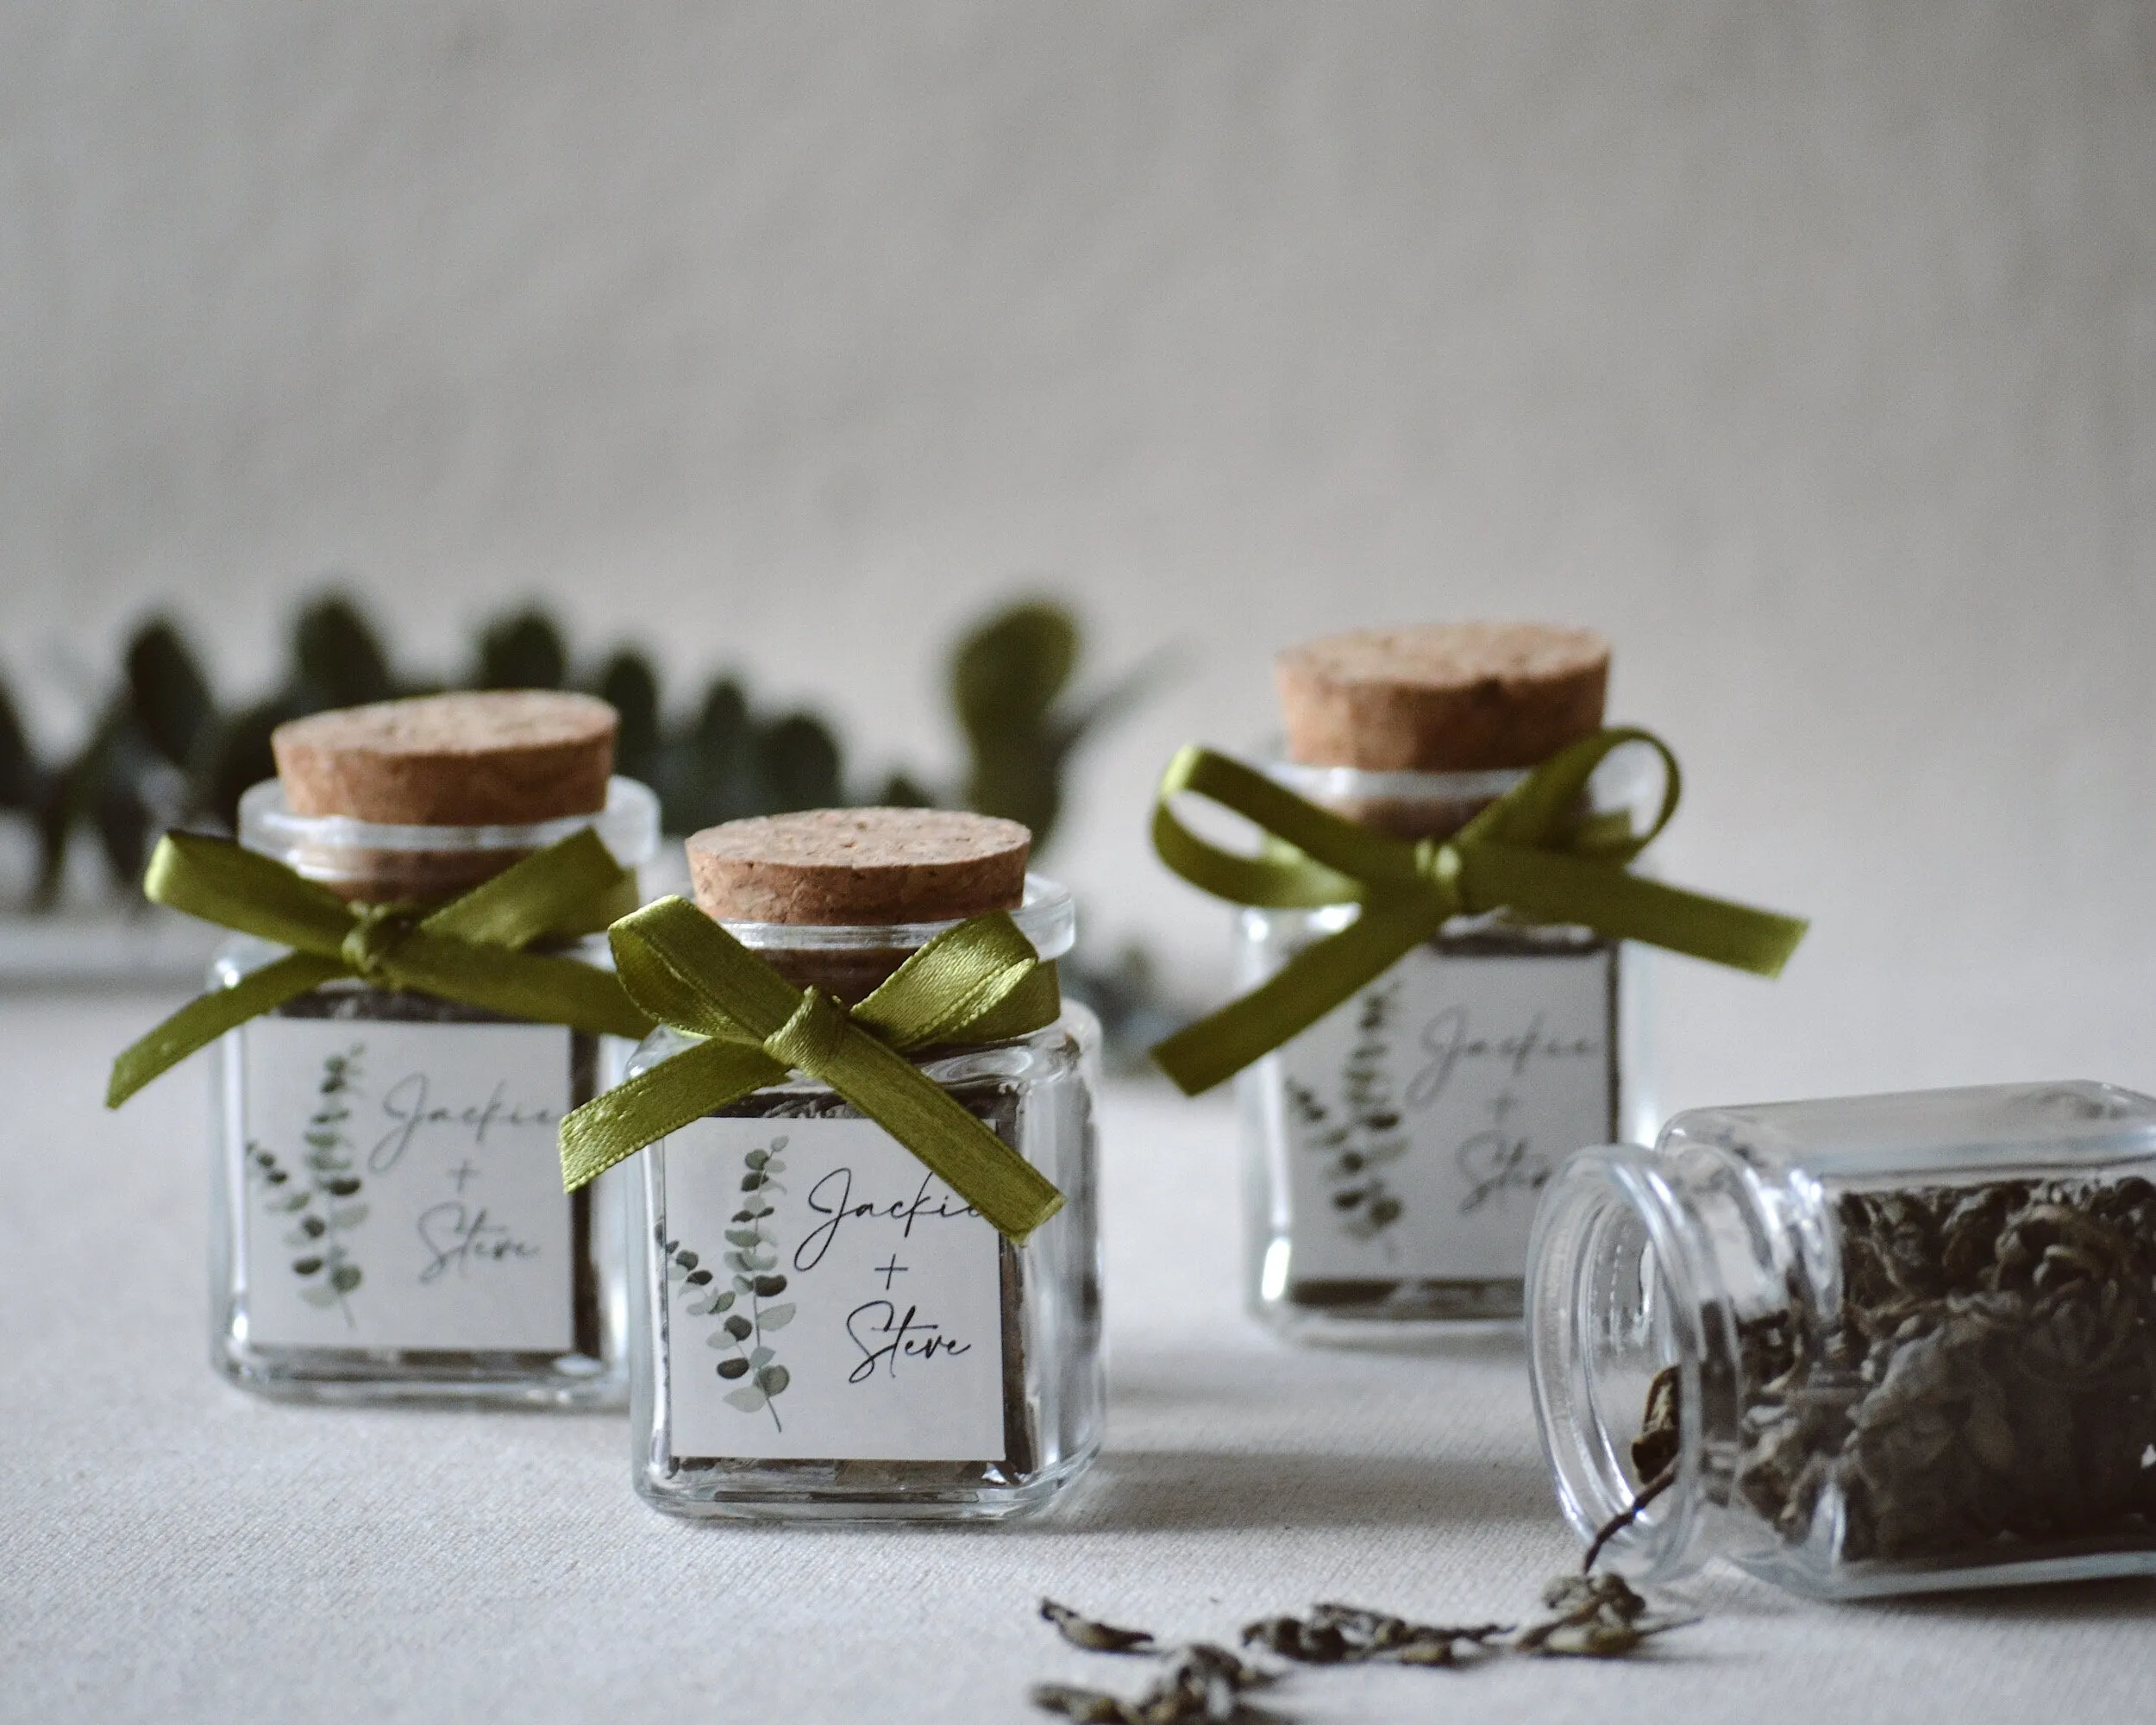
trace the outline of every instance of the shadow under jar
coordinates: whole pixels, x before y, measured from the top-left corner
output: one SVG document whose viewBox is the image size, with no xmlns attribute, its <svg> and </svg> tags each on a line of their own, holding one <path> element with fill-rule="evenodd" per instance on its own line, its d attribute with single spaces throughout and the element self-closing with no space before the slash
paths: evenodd
<svg viewBox="0 0 2156 1725">
<path fill-rule="evenodd" d="M 221 1038 L 214 1078 L 213 1364 L 236 1384 L 283 1399 L 617 1408 L 627 1399 L 618 1182 L 564 1196 L 555 1139 L 561 1116 L 603 1089 L 630 1044 L 354 980 L 333 982 L 248 1022 Z M 294 812 L 287 783 L 266 781 L 241 799 L 241 843 L 355 900 L 442 902 L 582 828 L 592 828 L 624 869 L 648 862 L 657 842 L 657 801 L 642 784 L 605 775 L 604 761 L 586 780 L 603 808 L 537 820 L 425 824 Z M 489 697 L 451 696 L 466 770 L 488 755 L 492 724 L 510 719 L 498 749 L 512 761 L 530 746 L 532 696 L 520 693 L 511 707 Z M 240 936 L 212 961 L 210 987 L 230 988 L 286 949 Z M 599 724 L 611 759 L 612 711 L 581 697 L 555 696 L 579 730 Z M 607 942 L 596 935 L 535 949 L 611 969 Z M 543 790 L 467 806 L 498 816 L 565 793 Z M 426 705 L 398 701 L 355 715 Z M 406 777 L 429 771 L 423 751 Z"/>
<path fill-rule="evenodd" d="M 1530 1352 L 1537 1413 L 1565 1514 L 1585 1539 L 1609 1527 L 1604 1561 L 1644 1583 L 1678 1580 L 1717 1555 L 1800 1593 L 1833 1598 L 2156 1571 L 2156 1100 L 2105 1085 L 2073 1082 L 1700 1110 L 1671 1120 L 1652 1151 L 1629 1145 L 1583 1151 L 1561 1170 L 1538 1215 L 1531 1268 Z"/>
<path fill-rule="evenodd" d="M 912 1063 L 1060 1189 L 1066 1203 L 1020 1246 L 1002 1237 L 898 1141 L 825 1085 L 799 1076 L 732 1103 L 642 1151 L 640 1197 L 632 1198 L 630 1327 L 635 1486 L 647 1502 L 678 1515 L 846 1521 L 998 1519 L 1039 1509 L 1089 1465 L 1100 1442 L 1104 1402 L 1094 1104 L 1100 1031 L 1090 1013 L 1068 1003 L 1054 1024 L 1011 1040 L 931 1049 Z M 913 922 L 719 920 L 791 983 L 856 1005 L 917 950 L 990 902 L 946 905 L 954 916 Z M 934 812 L 848 811 L 844 819 L 915 817 L 1003 828 L 1019 836 L 1012 917 L 1044 960 L 1069 950 L 1075 915 L 1065 888 L 1024 871 L 1024 827 Z M 648 1071 L 693 1041 L 664 1026 L 636 1050 L 628 1072 Z M 714 889 L 697 847 L 724 827 L 690 840 L 690 863 L 705 913 L 743 904 Z M 826 917 L 848 906 L 829 899 L 761 906 Z M 832 811 L 735 826 L 741 829 L 842 818 Z"/>
<path fill-rule="evenodd" d="M 1561 1160 L 1582 1145 L 1651 1128 L 1651 1103 L 1644 1086 L 1645 964 L 1588 929 L 1520 922 L 1502 914 L 1457 918 L 1339 1007 L 1238 1076 L 1246 1224 L 1246 1297 L 1256 1316 L 1298 1341 L 1392 1342 L 1460 1324 L 1520 1318 L 1528 1233 L 1540 1190 Z M 1608 649 L 1597 636 L 1532 624 L 1472 624 L 1355 633 L 1309 643 L 1281 655 L 1279 677 L 1290 758 L 1265 764 L 1265 773 L 1307 800 L 1397 837 L 1446 837 L 1513 787 L 1543 757 L 1600 728 Z M 1355 906 L 1244 910 L 1236 919 L 1238 984 L 1254 988 L 1307 946 L 1349 925 Z M 1608 759 L 1589 787 L 1598 812 L 1639 812 L 1648 775 L 1636 753 Z"/>
</svg>

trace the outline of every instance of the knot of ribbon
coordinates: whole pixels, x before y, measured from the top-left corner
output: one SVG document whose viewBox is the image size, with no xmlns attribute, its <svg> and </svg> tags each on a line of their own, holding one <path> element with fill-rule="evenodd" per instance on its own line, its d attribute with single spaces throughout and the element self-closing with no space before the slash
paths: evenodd
<svg viewBox="0 0 2156 1725">
<path fill-rule="evenodd" d="M 1528 921 L 1583 925 L 1607 938 L 1633 939 L 1765 976 L 1777 975 L 1807 931 L 1805 921 L 1681 889 L 1627 872 L 1626 865 L 1662 831 L 1676 811 L 1682 785 L 1677 761 L 1664 743 L 1643 729 L 1609 728 L 1557 752 L 1446 838 L 1409 841 L 1373 831 L 1317 806 L 1247 766 L 1200 747 L 1185 747 L 1163 777 L 1151 833 L 1159 857 L 1183 879 L 1229 902 L 1270 909 L 1358 905 L 1353 922 L 1304 948 L 1259 987 L 1154 1047 L 1154 1059 L 1188 1095 L 1206 1091 L 1278 1047 L 1348 1000 L 1456 916 L 1506 911 Z M 1644 832 L 1635 832 L 1626 814 L 1595 812 L 1587 804 L 1588 779 L 1612 751 L 1635 743 L 1654 750 L 1664 769 L 1661 808 Z M 1202 796 L 1252 821 L 1267 837 L 1265 850 L 1256 856 L 1224 850 L 1195 836 L 1175 817 L 1170 800 L 1182 792 Z"/>
<path fill-rule="evenodd" d="M 652 1025 L 608 972 L 579 961 L 522 950 L 535 941 L 597 932 L 638 901 L 634 875 L 617 862 L 596 835 L 586 828 L 523 859 L 467 892 L 438 906 L 350 903 L 284 864 L 224 839 L 177 831 L 161 838 L 145 873 L 144 892 L 152 901 L 292 949 L 288 955 L 197 998 L 118 1056 L 108 1083 L 107 1107 L 116 1107 L 147 1082 L 228 1031 L 336 978 L 354 977 L 377 988 L 418 992 L 522 1019 L 635 1038 L 648 1033 Z"/>
<path fill-rule="evenodd" d="M 999 1041 L 1047 1026 L 1062 1011 L 1055 971 L 1004 912 L 962 922 L 918 950 L 862 1001 L 849 1008 L 822 990 L 795 988 L 767 962 L 686 900 L 669 897 L 617 921 L 609 932 L 622 987 L 651 1017 L 699 1040 L 565 1116 L 560 1135 L 565 1190 L 573 1191 L 630 1155 L 743 1096 L 800 1072 L 826 1085 L 886 1130 L 1004 1235 L 1019 1243 L 1063 1205 L 1063 1196 L 1046 1176 L 906 1057 L 947 1043 Z"/>
<path fill-rule="evenodd" d="M 397 903 L 374 905 L 354 903 L 351 907 L 357 918 L 340 944 L 339 957 L 353 975 L 373 986 L 392 986 L 392 959 L 397 947 L 417 925 L 411 906 Z"/>
</svg>

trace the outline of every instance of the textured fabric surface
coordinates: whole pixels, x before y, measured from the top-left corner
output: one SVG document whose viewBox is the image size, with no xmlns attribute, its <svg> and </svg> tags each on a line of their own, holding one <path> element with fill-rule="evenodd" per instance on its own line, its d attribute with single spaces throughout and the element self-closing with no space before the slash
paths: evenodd
<svg viewBox="0 0 2156 1725">
<path fill-rule="evenodd" d="M 1232 1122 L 1225 1107 L 1128 1088 L 1108 1099 L 1105 1187 L 1113 1391 L 1107 1454 L 1050 1520 L 1004 1529 L 874 1532 L 680 1525 L 633 1499 L 620 1418 L 317 1410 L 269 1405 L 226 1387 L 204 1365 L 204 1094 L 198 1069 L 164 1079 L 116 1117 L 97 1107 L 109 1054 L 171 1003 L 146 996 L 0 998 L 0 1067 L 11 1113 L 0 1200 L 0 1346 L 9 1364 L 0 1460 L 0 1719 L 47 1722 L 383 1720 L 1022 1721 L 1027 1683 L 1049 1677 L 1135 1690 L 1141 1667 L 1064 1650 L 1031 1613 L 1040 1594 L 1171 1634 L 1226 1637 L 1247 1617 L 1335 1597 L 1441 1619 L 1515 1615 L 1577 1548 L 1557 1519 L 1536 1442 L 1517 1342 L 1487 1339 L 1415 1355 L 1294 1351 L 1274 1343 L 1238 1314 Z M 1976 1721 L 2144 1716 L 2156 1682 L 2156 1584 L 2108 1584 L 1898 1604 L 1827 1609 L 1715 1570 L 1691 1594 L 1707 1619 L 1638 1663 L 1611 1666 L 1520 1660 L 1476 1671 L 1298 1674 L 1270 1702 L 1294 1720 L 1727 1721 L 1733 1717 Z"/>
</svg>

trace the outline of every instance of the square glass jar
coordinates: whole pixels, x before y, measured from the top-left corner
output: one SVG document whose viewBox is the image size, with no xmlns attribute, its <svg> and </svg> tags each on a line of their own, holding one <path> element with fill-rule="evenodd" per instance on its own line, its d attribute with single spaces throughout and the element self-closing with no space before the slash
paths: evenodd
<svg viewBox="0 0 2156 1725">
<path fill-rule="evenodd" d="M 1457 918 L 1327 1016 L 1238 1075 L 1249 1308 L 1263 1322 L 1298 1341 L 1394 1342 L 1464 1324 L 1517 1321 L 1522 1314 L 1528 1233 L 1542 1189 L 1564 1158 L 1583 1145 L 1652 1129 L 1653 1102 L 1647 1082 L 1647 955 L 1578 927 L 1527 924 L 1500 914 Z M 1306 800 L 1400 837 L 1444 837 L 1521 781 L 1524 771 L 1381 772 L 1274 761 L 1263 770 Z M 1238 983 L 1254 988 L 1308 945 L 1349 925 L 1357 910 L 1347 905 L 1314 909 L 1242 909 L 1235 920 Z M 1590 787 L 1595 812 L 1639 812 L 1648 787 L 1640 761 L 1622 751 L 1604 762 Z"/>
<path fill-rule="evenodd" d="M 326 984 L 221 1038 L 213 1070 L 212 1364 L 235 1384 L 283 1399 L 359 1402 L 416 1402 L 573 1408 L 618 1407 L 627 1400 L 619 1178 L 564 1196 L 555 1138 L 561 1114 L 606 1088 L 630 1044 L 351 980 Z M 641 783 L 614 778 L 604 812 L 525 826 L 404 826 L 291 813 L 276 781 L 253 787 L 241 803 L 241 843 L 353 896 L 443 898 L 587 825 L 626 868 L 648 861 L 657 839 L 656 800 Z M 243 936 L 224 945 L 211 965 L 210 987 L 230 988 L 286 950 Z M 590 964 L 611 965 L 605 938 L 591 936 L 553 950 Z"/>
<path fill-rule="evenodd" d="M 1585 1539 L 1608 1531 L 1605 1561 L 1643 1582 L 1672 1582 L 1717 1555 L 1800 1593 L 1834 1598 L 2156 1571 L 2156 1100 L 2094 1082 L 2065 1082 L 1698 1110 L 1672 1119 L 1653 1150 L 1620 1145 L 1580 1152 L 1554 1181 L 1536 1222 L 1531 1267 L 1530 1358 L 1538 1416 L 1565 1514 Z"/>
<path fill-rule="evenodd" d="M 1100 1443 L 1104 1404 L 1094 1112 L 1099 1031 L 1089 1012 L 1069 1004 L 1054 1025 L 1013 1040 L 930 1051 L 913 1063 L 1059 1187 L 1066 1203 L 1021 1246 L 1003 1239 L 888 1135 L 823 1084 L 803 1077 L 755 1094 L 644 1150 L 630 1207 L 629 1327 L 634 1485 L 655 1508 L 687 1516 L 854 1521 L 1000 1519 L 1039 1509 L 1088 1466 Z M 850 1005 L 950 923 L 868 926 L 728 922 L 725 927 L 798 986 L 821 986 Z M 1013 918 L 1044 959 L 1069 950 L 1075 920 L 1065 889 L 1036 875 Z M 691 1042 L 663 1027 L 637 1049 L 628 1071 L 646 1071 Z"/>
</svg>

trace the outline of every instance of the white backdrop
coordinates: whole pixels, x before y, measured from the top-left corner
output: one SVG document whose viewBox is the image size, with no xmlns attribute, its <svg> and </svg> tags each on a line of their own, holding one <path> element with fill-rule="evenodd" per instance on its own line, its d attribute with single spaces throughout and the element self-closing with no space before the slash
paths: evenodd
<svg viewBox="0 0 2156 1725">
<path fill-rule="evenodd" d="M 1106 663 L 1178 642 L 1185 677 L 1085 764 L 1076 828 L 1057 857 L 1112 928 L 1148 933 L 1197 988 L 1223 979 L 1221 913 L 1153 866 L 1141 839 L 1150 779 L 1181 739 L 1245 743 L 1269 724 L 1269 651 L 1307 632 L 1411 618 L 1518 615 L 1592 623 L 1619 643 L 1614 713 L 1663 728 L 1686 759 L 1691 800 L 1661 851 L 1674 878 L 1815 915 L 1815 936 L 1778 986 L 1670 965 L 1660 1018 L 1670 1102 L 2080 1072 L 2156 1086 L 2151 582 L 2156 555 L 2156 11 L 2134 3 L 1272 5 L 730 4 L 143 7 L 29 0 L 0 12 L 0 659 L 55 745 L 81 722 L 82 681 L 152 602 L 172 605 L 235 689 L 268 678 L 288 605 L 328 570 L 349 570 L 412 652 L 446 666 L 474 618 L 527 594 L 556 604 L 592 644 L 641 637 L 682 678 L 734 661 L 768 697 L 826 706 L 865 760 L 952 763 L 936 659 L 962 620 L 1026 580 L 1078 599 Z"/>
</svg>

